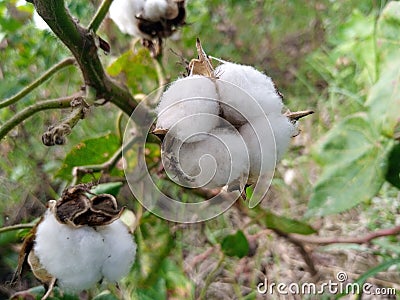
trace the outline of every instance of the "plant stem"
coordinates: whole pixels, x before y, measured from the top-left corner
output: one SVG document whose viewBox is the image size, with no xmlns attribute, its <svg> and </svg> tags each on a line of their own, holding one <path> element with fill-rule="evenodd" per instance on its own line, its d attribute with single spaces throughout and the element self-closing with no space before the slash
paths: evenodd
<svg viewBox="0 0 400 300">
<path fill-rule="evenodd" d="M 225 258 L 224 254 L 221 251 L 221 255 L 218 261 L 216 266 L 209 274 L 205 280 L 204 286 L 202 289 L 198 298 L 199 300 L 203 299 L 207 299 L 205 297 L 209 286 L 214 278 L 218 270 L 219 270 L 223 263 Z"/>
<path fill-rule="evenodd" d="M 22 229 L 29 229 L 35 226 L 37 224 L 35 223 L 27 223 L 25 224 L 18 224 L 4 227 L 0 228 L 0 234 L 11 231 Z"/>
<path fill-rule="evenodd" d="M 84 80 L 86 86 L 93 88 L 96 92 L 96 98 L 111 102 L 118 107 L 128 115 L 130 115 L 136 107 L 137 103 L 129 91 L 118 84 L 107 75 L 104 70 L 97 52 L 98 50 L 95 40 L 95 34 L 90 30 L 83 27 L 73 19 L 66 8 L 63 0 L 33 0 L 34 5 L 38 13 L 48 25 L 58 38 L 67 46 L 74 56 L 81 70 Z M 140 123 L 142 120 L 134 120 Z M 100 17 L 94 19 L 100 19 Z"/>
<path fill-rule="evenodd" d="M 16 114 L 10 119 L 3 124 L 0 128 L 0 140 L 4 138 L 12 129 L 25 120 L 30 117 L 34 114 L 40 111 L 52 109 L 59 109 L 71 107 L 70 103 L 77 95 L 70 96 L 61 98 L 42 101 L 36 103 L 24 109 Z"/>
<path fill-rule="evenodd" d="M 24 97 L 32 91 L 43 83 L 53 75 L 57 72 L 68 66 L 69 66 L 75 63 L 75 59 L 71 57 L 70 57 L 63 60 L 55 65 L 37 79 L 22 90 L 13 96 L 1 102 L 0 103 L 0 108 L 3 108 L 15 103 Z"/>
<path fill-rule="evenodd" d="M 104 0 L 101 4 L 95 15 L 89 24 L 88 29 L 94 31 L 92 32 L 97 32 L 97 31 L 108 12 L 113 0 Z"/>
</svg>

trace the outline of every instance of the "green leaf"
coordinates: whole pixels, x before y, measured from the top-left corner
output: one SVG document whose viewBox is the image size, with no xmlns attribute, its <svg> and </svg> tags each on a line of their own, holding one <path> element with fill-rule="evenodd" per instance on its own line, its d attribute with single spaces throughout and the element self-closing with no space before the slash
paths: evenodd
<svg viewBox="0 0 400 300">
<path fill-rule="evenodd" d="M 345 119 L 338 125 L 331 130 L 317 148 L 317 158 L 324 168 L 323 174 L 319 180 L 315 185 L 308 209 L 307 216 L 332 214 L 344 211 L 353 207 L 359 203 L 371 199 L 378 192 L 384 181 L 384 175 L 386 171 L 387 155 L 392 143 L 390 140 L 383 139 L 367 119 L 365 114 L 356 114 Z"/>
<path fill-rule="evenodd" d="M 397 143 L 392 149 L 388 157 L 388 166 L 385 178 L 387 181 L 396 187 L 400 189 L 400 143 Z"/>
<path fill-rule="evenodd" d="M 392 259 L 384 262 L 377 266 L 369 270 L 360 276 L 355 282 L 361 284 L 363 284 L 368 278 L 373 276 L 380 272 L 387 270 L 390 266 L 395 265 L 400 265 L 400 258 L 395 258 L 397 259 Z"/>
<path fill-rule="evenodd" d="M 400 55 L 398 57 L 387 62 L 387 64 L 382 65 L 381 73 L 379 79 L 371 89 L 366 102 L 366 106 L 368 107 L 370 116 L 373 121 L 384 135 L 392 138 L 394 134 L 395 129 L 399 122 L 400 108 Z"/>
<path fill-rule="evenodd" d="M 155 71 L 153 59 L 151 58 L 148 50 L 144 48 L 136 50 L 131 49 L 124 53 L 107 68 L 108 74 L 114 77 L 119 76 L 124 76 L 126 83 L 132 93 L 141 93 L 148 94 L 158 87 L 158 79 L 157 72 Z"/>
<path fill-rule="evenodd" d="M 316 233 L 316 230 L 314 229 L 309 225 L 303 222 L 292 219 L 285 217 L 276 215 L 271 212 L 267 211 L 266 213 L 265 222 L 266 226 L 271 229 L 276 229 L 282 232 L 287 233 L 296 233 L 306 235 Z"/>
<path fill-rule="evenodd" d="M 244 234 L 241 230 L 240 230 L 235 233 L 236 234 L 229 235 L 224 238 L 221 243 L 221 248 L 224 253 L 229 256 L 236 256 L 240 258 L 241 258 L 247 255 L 249 251 L 249 244 Z"/>
<path fill-rule="evenodd" d="M 74 146 L 72 150 L 68 153 L 65 159 L 61 168 L 55 176 L 65 179 L 70 180 L 72 179 L 72 171 L 73 167 L 80 166 L 99 164 L 103 163 L 109 159 L 118 149 L 120 146 L 120 142 L 118 136 L 112 134 L 109 134 L 96 138 L 85 140 Z"/>
<path fill-rule="evenodd" d="M 105 183 L 99 184 L 93 188 L 91 190 L 92 193 L 97 195 L 100 194 L 110 194 L 116 197 L 118 194 L 123 184 L 122 182 L 107 182 L 109 183 Z"/>
<path fill-rule="evenodd" d="M 398 54 L 400 39 L 399 33 L 400 23 L 400 2 L 394 1 L 390 1 L 386 6 L 382 12 L 377 23 L 376 36 L 376 44 L 379 56 L 380 61 L 383 62 L 386 60 L 394 58 L 396 55 L 398 58 Z"/>
<path fill-rule="evenodd" d="M 153 286 L 149 286 L 141 288 L 137 288 L 134 292 L 135 295 L 131 298 L 141 300 L 168 299 L 167 294 L 166 283 L 164 278 L 159 277 Z"/>
</svg>

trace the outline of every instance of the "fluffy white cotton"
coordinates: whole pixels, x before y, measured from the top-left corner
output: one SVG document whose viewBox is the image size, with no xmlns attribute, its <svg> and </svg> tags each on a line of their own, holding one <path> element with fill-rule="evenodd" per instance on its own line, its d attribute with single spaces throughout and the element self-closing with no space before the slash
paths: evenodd
<svg viewBox="0 0 400 300">
<path fill-rule="evenodd" d="M 101 266 L 104 260 L 104 243 L 102 237 L 92 228 L 86 226 L 78 228 L 73 228 L 67 225 L 61 224 L 57 221 L 51 212 L 47 211 L 43 221 L 39 224 L 36 235 L 34 250 L 41 263 L 46 269 L 51 274 L 58 279 L 61 286 L 68 289 L 77 291 L 89 288 L 101 279 Z"/>
<path fill-rule="evenodd" d="M 219 112 L 218 96 L 214 82 L 209 78 L 201 76 L 192 76 L 179 79 L 173 83 L 163 95 L 157 109 L 158 118 L 156 128 L 169 130 L 170 134 L 182 141 L 193 135 L 197 135 L 200 133 L 207 133 L 217 126 L 219 122 L 218 116 Z M 196 138 L 189 139 L 193 142 L 200 140 L 200 136 Z"/>
<path fill-rule="evenodd" d="M 34 250 L 42 266 L 52 275 L 57 278 L 60 286 L 68 290 L 75 291 L 79 291 L 90 288 L 100 280 L 103 276 L 110 281 L 116 281 L 128 273 L 133 262 L 136 250 L 136 246 L 123 223 L 118 220 L 109 225 L 101 226 L 101 230 L 97 231 L 92 227 L 86 226 L 75 228 L 68 225 L 59 223 L 55 218 L 52 212 L 48 210 L 45 215 L 43 220 L 39 225 L 37 229 Z"/>
<path fill-rule="evenodd" d="M 117 220 L 109 225 L 100 227 L 97 231 L 103 236 L 105 243 L 105 257 L 106 257 L 101 270 L 102 274 L 108 281 L 113 282 L 117 281 L 128 274 L 135 258 L 136 249 L 136 245 L 131 234 L 129 234 L 127 227 L 121 220 Z"/>
<path fill-rule="evenodd" d="M 250 163 L 249 182 L 254 183 L 260 175 L 270 174 L 274 171 L 275 166 L 287 149 L 294 130 L 295 130 L 294 126 L 288 119 L 288 118 L 280 114 L 272 114 L 268 116 L 268 121 L 264 118 L 259 118 L 242 126 L 239 131 L 246 143 L 250 158 Z M 270 127 L 268 124 L 269 120 Z"/>
<path fill-rule="evenodd" d="M 142 13 L 145 4 L 145 0 L 114 0 L 111 5 L 109 11 L 110 17 L 116 24 L 120 30 L 124 33 L 131 34 L 129 35 L 142 37 L 143 35 L 138 28 L 138 21 L 136 16 Z"/>
<path fill-rule="evenodd" d="M 236 130 L 228 129 L 214 129 L 207 137 L 196 143 L 186 143 L 181 146 L 177 155 L 180 168 L 191 181 L 185 183 L 191 186 L 212 188 L 225 186 L 227 184 L 242 180 L 247 174 L 249 166 L 249 160 L 246 146 L 241 136 Z"/>
<path fill-rule="evenodd" d="M 271 78 L 253 68 L 254 67 L 230 63 L 224 63 L 216 68 L 215 73 L 218 77 L 217 84 L 220 97 L 225 103 L 221 105 L 223 117 L 234 125 L 242 125 L 251 119 L 261 116 L 264 112 L 265 114 L 276 113 L 280 113 L 283 106 L 281 98 L 277 93 Z M 244 90 L 243 92 L 231 85 L 236 86 Z"/>
<path fill-rule="evenodd" d="M 158 21 L 163 18 L 165 18 L 166 12 L 167 14 L 168 4 L 166 0 L 147 0 L 146 2 L 145 0 L 144 8 L 143 17 L 148 20 L 154 21 Z"/>
</svg>

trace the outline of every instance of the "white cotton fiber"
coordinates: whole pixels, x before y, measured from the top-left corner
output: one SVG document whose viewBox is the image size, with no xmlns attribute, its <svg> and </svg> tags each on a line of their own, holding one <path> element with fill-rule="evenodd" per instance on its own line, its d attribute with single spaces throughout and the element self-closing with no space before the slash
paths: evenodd
<svg viewBox="0 0 400 300">
<path fill-rule="evenodd" d="M 236 130 L 227 128 L 225 129 L 214 129 L 207 137 L 196 143 L 186 143 L 182 145 L 178 154 L 180 166 L 183 172 L 189 177 L 194 179 L 191 186 L 212 188 L 225 186 L 226 184 L 234 182 L 248 176 L 249 160 L 246 146 L 241 136 Z"/>
<path fill-rule="evenodd" d="M 140 31 L 138 27 L 138 21 L 136 17 L 138 15 L 143 11 L 145 0 L 114 0 L 111 5 L 109 10 L 110 14 L 110 17 L 115 23 L 122 32 L 129 34 L 133 36 L 137 36 L 142 37 L 143 35 Z"/>
<path fill-rule="evenodd" d="M 128 273 L 135 258 L 136 246 L 128 232 L 127 228 L 119 219 L 108 225 L 95 227 L 83 226 L 77 228 L 69 225 L 58 223 L 50 209 L 45 214 L 44 219 L 39 225 L 37 229 L 34 250 L 41 264 L 48 272 L 57 279 L 60 286 L 64 289 L 77 292 L 92 287 L 104 277 L 111 282 L 115 282 Z"/>
<path fill-rule="evenodd" d="M 128 274 L 135 258 L 136 249 L 136 245 L 131 234 L 129 234 L 127 227 L 121 220 L 117 220 L 109 225 L 99 227 L 98 232 L 103 236 L 105 243 L 105 259 L 101 271 L 103 276 L 110 282 L 115 282 Z"/>
<path fill-rule="evenodd" d="M 219 119 L 213 116 L 218 116 L 219 112 L 218 96 L 214 82 L 209 78 L 197 75 L 179 79 L 173 83 L 163 95 L 157 110 L 158 118 L 156 126 L 157 129 L 166 129 L 178 139 L 183 141 L 194 134 L 205 133 L 209 132 L 219 124 Z M 191 141 L 194 142 L 201 139 L 192 138 Z"/>
<path fill-rule="evenodd" d="M 78 291 L 89 288 L 101 279 L 101 266 L 104 260 L 104 243 L 102 237 L 93 228 L 85 226 L 78 228 L 73 228 L 65 224 L 61 224 L 57 221 L 52 213 L 48 210 L 45 215 L 44 220 L 38 225 L 35 242 L 34 250 L 40 262 L 50 274 L 57 278 L 60 285 L 69 290 Z"/>
<path fill-rule="evenodd" d="M 216 68 L 215 73 L 219 79 L 217 82 L 219 95 L 224 104 L 221 105 L 223 117 L 234 125 L 242 125 L 251 119 L 261 116 L 264 112 L 265 114 L 274 113 L 280 113 L 283 106 L 281 98 L 277 93 L 271 78 L 253 68 L 254 67 L 230 63 L 224 63 Z M 240 93 L 240 89 L 245 90 Z M 239 88 L 234 88 L 235 85 Z M 239 112 L 234 109 L 235 107 Z"/>
<path fill-rule="evenodd" d="M 267 120 L 264 118 L 259 118 L 242 126 L 239 131 L 246 143 L 250 157 L 250 167 L 249 182 L 254 183 L 260 175 L 262 175 L 273 172 L 275 166 L 289 146 L 290 139 L 294 130 L 295 130 L 294 126 L 288 119 L 288 118 L 280 114 L 272 114 L 268 116 L 268 120 L 271 127 L 269 127 Z"/>
<path fill-rule="evenodd" d="M 143 16 L 146 20 L 157 21 L 158 21 L 165 17 L 168 8 L 168 4 L 166 0 L 146 0 L 144 6 Z"/>
</svg>

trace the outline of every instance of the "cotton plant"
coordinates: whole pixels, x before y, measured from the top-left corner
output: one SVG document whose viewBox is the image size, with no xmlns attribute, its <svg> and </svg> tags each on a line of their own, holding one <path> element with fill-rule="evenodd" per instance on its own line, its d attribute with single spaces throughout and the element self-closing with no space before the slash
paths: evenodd
<svg viewBox="0 0 400 300">
<path fill-rule="evenodd" d="M 177 30 L 181 26 L 185 24 L 186 13 L 184 0 L 114 0 L 109 11 L 111 18 L 122 32 L 132 36 L 141 38 L 144 45 L 150 49 L 153 56 L 157 56 L 161 54 L 162 50 L 162 39 L 172 36 Z"/>
<path fill-rule="evenodd" d="M 28 263 L 34 275 L 43 283 L 47 290 L 42 299 L 47 299 L 50 295 L 55 284 L 65 291 L 76 293 L 91 288 L 104 279 L 111 283 L 115 283 L 128 274 L 134 261 L 136 253 L 136 244 L 126 224 L 120 220 L 123 209 L 118 209 L 116 200 L 112 195 L 102 194 L 89 198 L 88 194 L 89 190 L 84 183 L 67 189 L 59 200 L 50 200 L 46 211 L 41 219 L 26 239 L 20 254 L 19 267 L 15 276 L 20 277 L 24 264 Z"/>
<path fill-rule="evenodd" d="M 220 187 L 236 188 L 242 191 L 246 185 L 256 183 L 258 179 L 273 173 L 275 166 L 289 147 L 290 139 L 298 134 L 297 120 L 313 111 L 283 112 L 284 107 L 281 94 L 277 90 L 271 78 L 252 67 L 219 60 L 220 65 L 214 69 L 209 58 L 203 50 L 198 39 L 197 46 L 199 58 L 191 61 L 188 67 L 189 75 L 174 81 L 164 93 L 156 110 L 158 118 L 153 132 L 163 137 L 162 154 L 165 158 L 164 167 L 171 178 L 178 178 L 180 183 L 186 186 L 211 188 Z"/>
</svg>

